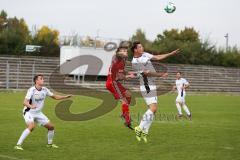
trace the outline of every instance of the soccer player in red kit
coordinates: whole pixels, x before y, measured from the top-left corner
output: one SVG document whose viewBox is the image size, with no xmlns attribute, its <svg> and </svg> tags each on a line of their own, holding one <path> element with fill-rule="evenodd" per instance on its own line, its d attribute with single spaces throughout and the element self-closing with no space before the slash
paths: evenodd
<svg viewBox="0 0 240 160">
<path fill-rule="evenodd" d="M 125 122 L 124 125 L 131 129 L 133 129 L 131 126 L 131 120 L 129 111 L 129 107 L 131 100 L 131 94 L 129 90 L 124 87 L 123 86 L 120 82 L 122 80 L 126 80 L 130 78 L 134 78 L 136 76 L 130 72 L 126 73 L 125 68 L 125 63 L 128 56 L 128 52 L 127 47 L 121 47 L 121 46 L 117 49 L 116 53 L 117 54 L 113 57 L 111 66 L 110 66 L 108 75 L 106 83 L 106 88 L 112 93 L 116 100 L 120 100 L 122 104 L 121 106 L 122 108 L 122 113 L 121 117 L 124 118 Z"/>
</svg>

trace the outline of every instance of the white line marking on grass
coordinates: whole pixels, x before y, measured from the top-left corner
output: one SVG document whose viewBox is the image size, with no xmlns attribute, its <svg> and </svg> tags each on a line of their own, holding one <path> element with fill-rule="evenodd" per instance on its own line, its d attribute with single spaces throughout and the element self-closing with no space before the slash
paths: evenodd
<svg viewBox="0 0 240 160">
<path fill-rule="evenodd" d="M 235 148 L 231 147 L 223 146 L 224 147 L 219 147 L 221 148 L 229 150 L 233 150 Z"/>
<path fill-rule="evenodd" d="M 0 158 L 5 158 L 13 160 L 28 160 L 26 159 L 22 159 L 15 157 L 11 157 L 7 155 L 4 155 L 0 154 Z"/>
</svg>

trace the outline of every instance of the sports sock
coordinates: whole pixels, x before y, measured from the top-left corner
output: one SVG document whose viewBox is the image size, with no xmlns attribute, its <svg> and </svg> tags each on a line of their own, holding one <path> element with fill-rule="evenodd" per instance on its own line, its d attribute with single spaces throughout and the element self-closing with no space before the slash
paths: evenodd
<svg viewBox="0 0 240 160">
<path fill-rule="evenodd" d="M 122 114 L 124 118 L 126 123 L 129 124 L 130 122 L 130 118 L 129 109 L 129 105 L 125 103 L 123 104 L 122 105 Z"/>
<path fill-rule="evenodd" d="M 179 103 L 176 103 L 176 105 L 178 112 L 179 115 L 182 115 L 182 112 L 181 107 Z"/>
<path fill-rule="evenodd" d="M 149 108 L 144 114 L 139 126 L 141 130 L 142 129 L 145 133 L 148 133 L 150 127 L 153 121 L 154 115 L 154 114 Z"/>
<path fill-rule="evenodd" d="M 48 130 L 48 135 L 47 133 L 48 140 L 48 144 L 52 144 L 54 135 L 54 130 Z"/>
<path fill-rule="evenodd" d="M 190 115 L 191 114 L 187 106 L 186 105 L 185 103 L 183 106 L 183 108 L 187 114 L 188 115 Z"/>
<path fill-rule="evenodd" d="M 27 127 L 22 133 L 17 143 L 17 145 L 22 145 L 23 142 L 26 138 L 31 132 Z"/>
</svg>

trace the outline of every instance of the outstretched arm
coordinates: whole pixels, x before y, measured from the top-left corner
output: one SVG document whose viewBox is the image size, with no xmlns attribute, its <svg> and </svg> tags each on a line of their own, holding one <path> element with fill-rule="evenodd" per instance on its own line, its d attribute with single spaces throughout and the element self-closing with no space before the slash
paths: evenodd
<svg viewBox="0 0 240 160">
<path fill-rule="evenodd" d="M 63 96 L 54 94 L 54 95 L 50 97 L 56 100 L 60 100 L 65 99 L 72 97 L 72 95 L 67 95 Z"/>
<path fill-rule="evenodd" d="M 124 73 L 122 72 L 116 74 L 116 80 L 127 80 L 132 79 L 137 77 L 137 75 L 136 77 L 137 73 L 132 71 L 126 72 L 125 70 Z"/>
<path fill-rule="evenodd" d="M 166 72 L 161 72 L 163 73 L 157 72 L 145 71 L 144 70 L 142 74 L 148 77 L 164 77 L 164 78 L 168 76 L 168 73 Z"/>
<path fill-rule="evenodd" d="M 165 54 L 157 55 L 155 55 L 150 59 L 155 60 L 162 60 L 168 58 L 170 56 L 175 55 L 179 53 L 179 49 L 175 50 L 169 53 Z"/>
<path fill-rule="evenodd" d="M 125 76 L 126 81 L 127 80 L 132 79 L 137 77 L 137 73 L 132 71 L 130 71 L 126 73 L 128 74 Z"/>
</svg>

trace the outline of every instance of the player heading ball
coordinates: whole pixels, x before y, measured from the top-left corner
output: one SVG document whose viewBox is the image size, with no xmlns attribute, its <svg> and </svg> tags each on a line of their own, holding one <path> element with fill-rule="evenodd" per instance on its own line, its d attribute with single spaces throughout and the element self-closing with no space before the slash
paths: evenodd
<svg viewBox="0 0 240 160">
<path fill-rule="evenodd" d="M 155 55 L 149 54 L 151 53 L 144 52 L 144 48 L 140 42 L 134 42 L 131 49 L 134 54 L 132 61 L 132 66 L 134 70 L 138 73 L 140 82 L 140 90 L 143 97 L 148 107 L 147 111 L 144 114 L 139 125 L 140 126 L 135 127 L 135 131 L 137 140 L 141 141 L 142 138 L 146 143 L 147 141 L 147 137 L 149 130 L 154 118 L 154 114 L 156 113 L 157 109 L 158 100 L 157 93 L 157 87 L 155 83 L 155 78 L 153 77 L 164 77 L 168 76 L 168 73 L 160 73 L 155 70 L 151 62 L 151 60 L 157 60 L 159 61 L 167 58 L 170 56 L 176 55 L 179 51 L 178 49 L 169 53 L 165 54 Z"/>
</svg>

